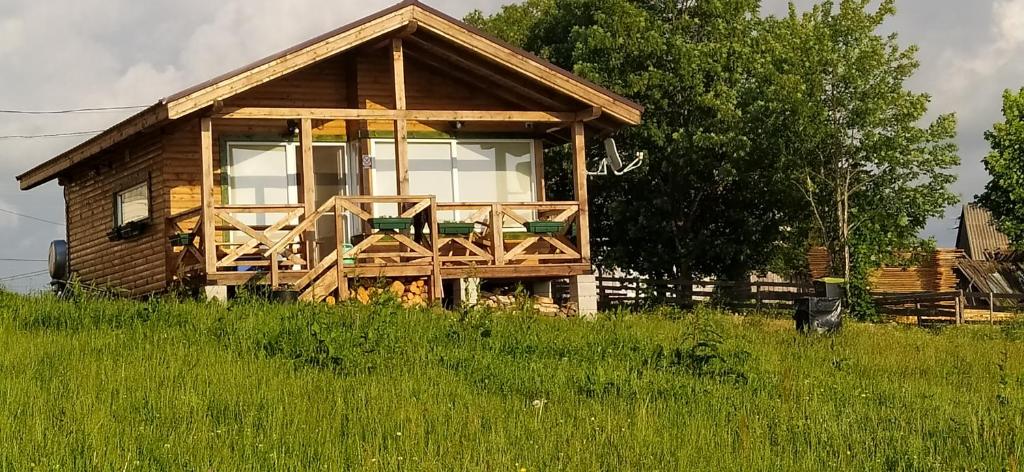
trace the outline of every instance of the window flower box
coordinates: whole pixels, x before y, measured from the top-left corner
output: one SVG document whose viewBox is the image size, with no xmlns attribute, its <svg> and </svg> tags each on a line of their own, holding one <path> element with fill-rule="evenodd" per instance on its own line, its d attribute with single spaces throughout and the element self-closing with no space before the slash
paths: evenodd
<svg viewBox="0 0 1024 472">
<path fill-rule="evenodd" d="M 539 234 L 548 235 L 558 233 L 564 229 L 565 225 L 563 222 L 551 221 L 534 221 L 530 222 L 527 222 L 525 226 L 528 232 L 534 234 Z"/>
<path fill-rule="evenodd" d="M 380 218 L 372 218 L 369 223 L 374 230 L 383 231 L 394 231 L 401 232 L 408 231 L 412 226 L 413 222 L 413 218 L 387 217 Z"/>
<path fill-rule="evenodd" d="M 177 233 L 169 238 L 171 243 L 172 247 L 178 248 L 185 247 L 192 245 L 196 238 L 196 235 L 189 233 Z"/>
<path fill-rule="evenodd" d="M 470 236 L 475 230 L 475 223 L 453 222 L 443 222 L 438 224 L 438 233 L 443 236 Z"/>
</svg>

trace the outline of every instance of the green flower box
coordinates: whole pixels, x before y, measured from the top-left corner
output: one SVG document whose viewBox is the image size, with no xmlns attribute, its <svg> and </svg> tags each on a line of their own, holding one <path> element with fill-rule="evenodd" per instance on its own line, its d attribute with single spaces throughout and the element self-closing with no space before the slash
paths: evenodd
<svg viewBox="0 0 1024 472">
<path fill-rule="evenodd" d="M 553 234 L 561 232 L 565 226 L 564 222 L 546 221 L 534 221 L 528 222 L 525 225 L 528 232 L 534 234 Z"/>
<path fill-rule="evenodd" d="M 438 231 L 440 235 L 447 236 L 470 236 L 475 230 L 475 223 L 451 222 L 443 222 L 438 224 Z"/>
<path fill-rule="evenodd" d="M 178 248 L 182 247 L 186 247 L 193 244 L 196 236 L 192 234 L 188 233 L 177 233 L 169 238 L 172 246 Z"/>
<path fill-rule="evenodd" d="M 413 223 L 413 218 L 408 218 L 383 217 L 381 218 L 374 218 L 370 220 L 370 225 L 374 230 L 383 231 L 398 231 L 400 232 L 409 230 Z"/>
</svg>

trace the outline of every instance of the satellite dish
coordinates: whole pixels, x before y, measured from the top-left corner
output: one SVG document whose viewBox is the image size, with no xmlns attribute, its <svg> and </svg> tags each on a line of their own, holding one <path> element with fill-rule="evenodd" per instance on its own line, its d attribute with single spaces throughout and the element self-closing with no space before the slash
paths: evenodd
<svg viewBox="0 0 1024 472">
<path fill-rule="evenodd" d="M 627 165 L 623 160 L 618 150 L 617 145 L 614 139 L 609 138 L 604 141 L 606 154 L 606 158 L 602 160 L 596 172 L 589 172 L 590 175 L 598 175 L 603 176 L 609 174 L 608 170 L 610 169 L 614 175 L 620 176 L 637 169 L 642 165 L 645 156 L 642 152 L 638 152 L 635 159 Z"/>
<path fill-rule="evenodd" d="M 607 157 L 607 161 L 613 172 L 619 172 L 624 168 L 624 164 L 618 151 L 616 141 L 611 138 L 607 138 L 604 142 Z"/>
</svg>

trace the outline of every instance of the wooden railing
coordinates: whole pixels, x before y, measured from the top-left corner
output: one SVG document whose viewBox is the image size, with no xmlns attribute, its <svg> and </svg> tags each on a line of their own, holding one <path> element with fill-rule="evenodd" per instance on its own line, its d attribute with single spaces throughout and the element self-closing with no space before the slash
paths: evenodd
<svg viewBox="0 0 1024 472">
<path fill-rule="evenodd" d="M 173 261 L 169 270 L 176 280 L 183 280 L 189 274 L 198 273 L 204 270 L 205 258 L 202 240 L 203 234 L 201 215 L 201 208 L 197 207 L 171 216 L 167 220 L 168 236 L 172 246 Z"/>
<path fill-rule="evenodd" d="M 181 242 L 188 235 L 188 245 L 174 252 L 176 258 L 175 273 L 193 272 L 206 277 L 220 283 L 234 285 L 269 276 L 269 284 L 275 287 L 286 285 L 302 293 L 303 299 L 320 300 L 335 293 L 342 297 L 348 296 L 348 279 L 355 277 L 431 277 L 434 291 L 440 292 L 441 270 L 472 271 L 474 267 L 540 267 L 553 264 L 585 264 L 576 227 L 581 207 L 577 202 L 497 203 L 437 203 L 434 196 L 339 196 L 330 199 L 314 212 L 308 212 L 304 205 L 217 205 L 212 208 L 210 229 L 201 227 L 202 208 L 197 208 L 171 217 L 170 226 Z M 382 206 L 393 208 L 390 220 L 401 224 L 412 220 L 412 226 L 399 230 L 382 228 Z M 441 221 L 469 223 L 472 230 L 456 234 L 440 234 Z M 315 238 L 329 221 L 334 223 L 335 242 Z"/>
<path fill-rule="evenodd" d="M 214 207 L 213 220 L 216 226 L 213 232 L 223 234 L 216 242 L 215 266 L 220 273 L 222 269 L 233 270 L 246 268 L 275 271 L 277 266 L 270 254 L 270 249 L 274 249 L 273 254 L 280 257 L 295 270 L 308 270 L 310 255 L 308 245 L 299 239 L 297 229 L 315 218 L 306 218 L 304 206 L 298 205 L 224 205 Z M 270 219 L 260 224 L 249 224 L 242 221 L 254 215 Z"/>
<path fill-rule="evenodd" d="M 584 263 L 579 247 L 581 242 L 571 240 L 569 235 L 578 219 L 580 205 L 575 202 L 532 202 L 528 203 L 439 203 L 437 212 L 444 218 L 450 218 L 447 222 L 472 223 L 475 229 L 467 235 L 440 235 L 438 240 L 439 254 L 443 267 L 538 265 L 552 263 Z M 557 223 L 561 227 L 550 233 L 530 232 L 528 226 L 537 222 Z"/>
</svg>

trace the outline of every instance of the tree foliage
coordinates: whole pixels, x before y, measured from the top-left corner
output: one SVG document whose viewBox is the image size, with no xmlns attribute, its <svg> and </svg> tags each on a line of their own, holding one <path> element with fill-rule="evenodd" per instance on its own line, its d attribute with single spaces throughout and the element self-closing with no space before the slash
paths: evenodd
<svg viewBox="0 0 1024 472">
<path fill-rule="evenodd" d="M 473 13 L 470 21 L 557 64 L 640 102 L 647 108 L 642 126 L 623 131 L 618 138 L 625 149 L 646 150 L 651 160 L 644 170 L 624 177 L 591 180 L 595 251 L 605 264 L 659 276 L 712 275 L 732 277 L 783 265 L 791 269 L 804 266 L 803 254 L 810 245 L 825 245 L 842 271 L 848 246 L 857 248 L 854 263 L 879 263 L 881 249 L 900 250 L 922 242 L 917 236 L 929 217 L 937 216 L 957 199 L 948 189 L 954 178 L 948 171 L 959 162 L 952 139 L 956 120 L 949 114 L 921 127 L 930 97 L 908 91 L 903 84 L 917 68 L 915 48 L 900 48 L 894 36 L 880 36 L 875 31 L 894 10 L 891 0 L 870 12 L 868 0 L 827 1 L 800 15 L 794 9 L 784 18 L 762 17 L 758 0 L 527 0 L 489 17 Z"/>
<path fill-rule="evenodd" d="M 991 151 L 984 161 L 986 168 L 991 176 L 985 192 L 978 198 L 979 203 L 991 211 L 1000 229 L 1019 247 L 1024 247 L 1024 88 L 1015 93 L 1009 90 L 1004 92 L 1004 103 L 1003 107 L 1004 121 L 997 123 L 985 135 L 991 147 Z"/>
</svg>

